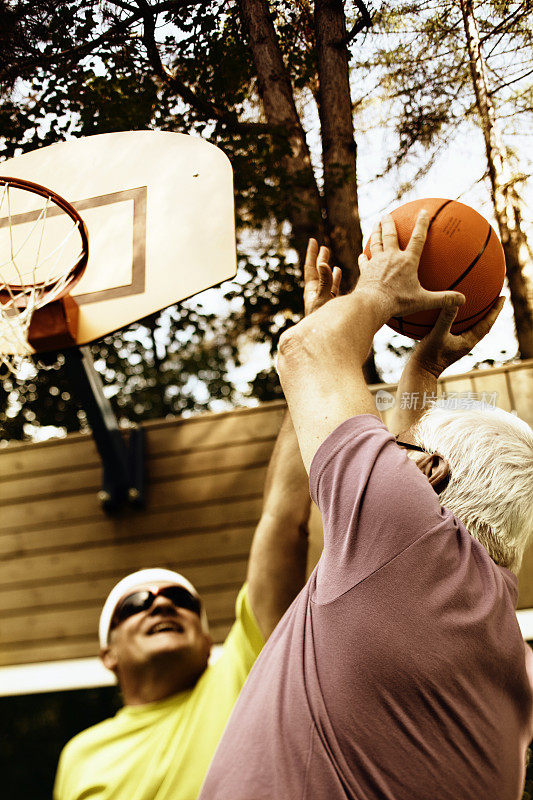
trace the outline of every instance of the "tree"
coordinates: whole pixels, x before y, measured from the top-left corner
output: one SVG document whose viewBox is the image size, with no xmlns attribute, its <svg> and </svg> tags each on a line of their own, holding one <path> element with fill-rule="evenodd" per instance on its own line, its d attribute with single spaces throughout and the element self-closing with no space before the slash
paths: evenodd
<svg viewBox="0 0 533 800">
<path fill-rule="evenodd" d="M 458 130 L 467 125 L 477 125 L 481 130 L 485 144 L 486 168 L 484 179 L 488 181 L 495 216 L 506 257 L 507 275 L 514 312 L 519 349 L 522 358 L 533 358 L 533 293 L 526 270 L 532 256 L 524 225 L 525 220 L 521 189 L 527 177 L 510 143 L 522 120 L 522 130 L 531 118 L 533 91 L 533 59 L 531 29 L 531 4 L 522 2 L 475 2 L 471 0 L 426 1 L 422 3 L 383 3 L 374 24 L 385 39 L 370 60 L 371 66 L 382 71 L 383 98 L 395 109 L 398 146 L 388 161 L 386 169 L 394 168 L 405 162 L 414 151 L 423 152 L 425 162 L 415 178 L 427 172 L 440 152 L 452 141 Z M 359 66 L 368 70 L 368 61 L 362 59 Z"/>
<path fill-rule="evenodd" d="M 195 2 L 147 0 L 61 3 L 51 0 L 37 9 L 25 0 L 14 0 L 0 5 L 0 17 L 8 38 L 17 42 L 0 63 L 0 84 L 4 94 L 0 122 L 7 156 L 68 137 L 124 129 L 157 128 L 205 135 L 225 150 L 234 166 L 239 235 L 258 240 L 257 257 L 240 259 L 243 290 L 230 288 L 228 298 L 233 307 L 225 354 L 238 363 L 237 342 L 244 332 L 262 341 L 266 335 L 274 348 L 281 332 L 301 314 L 300 270 L 293 268 L 291 248 L 296 251 L 300 265 L 310 234 L 330 242 L 334 261 L 343 268 L 345 288 L 352 287 L 357 277 L 357 256 L 361 249 L 361 231 L 357 208 L 356 157 L 348 76 L 348 40 L 343 2 L 318 0 L 313 15 L 309 3 L 268 2 L 261 0 Z M 306 139 L 305 125 L 317 104 L 322 126 L 323 165 L 314 163 Z M 177 356 L 162 347 L 149 349 L 160 379 L 176 380 Z M 234 399 L 236 394 L 221 359 L 211 353 L 211 368 L 220 375 L 219 388 Z M 260 376 L 253 387 L 262 400 L 280 394 L 272 374 Z M 203 321 L 198 313 L 192 321 L 203 356 L 213 318 Z M 171 336 L 177 337 L 180 325 L 191 323 L 193 308 L 186 305 L 172 313 Z M 370 22 L 364 3 L 359 2 L 348 20 L 360 30 Z M 127 371 L 120 396 L 133 386 L 128 362 L 119 365 Z M 152 318 L 145 326 L 151 339 L 161 323 L 160 318 Z M 253 279 L 258 260 L 264 265 L 262 286 Z M 118 344 L 118 353 L 131 349 L 122 338 Z M 368 377 L 379 380 L 371 362 Z M 221 343 L 220 326 L 211 338 Z M 30 402 L 23 388 L 17 399 Z M 247 291 L 246 278 L 253 283 L 255 291 Z M 116 378 L 120 374 L 112 367 L 106 371 Z M 170 402 L 167 410 L 175 412 L 177 404 Z M 34 414 L 41 418 L 36 397 Z M 189 379 L 193 372 L 179 371 Z M 111 350 L 106 342 L 108 364 Z"/>
<path fill-rule="evenodd" d="M 524 213 L 523 204 L 517 189 L 518 176 L 511 174 L 511 156 L 503 142 L 497 119 L 495 103 L 488 82 L 486 61 L 483 54 L 480 32 L 472 0 L 461 0 L 461 6 L 472 86 L 474 91 L 476 109 L 485 144 L 488 176 L 490 183 L 492 201 L 506 259 L 506 269 L 515 316 L 517 337 L 522 358 L 533 358 L 533 288 L 529 284 L 524 271 L 526 259 L 531 260 L 533 255 L 524 230 Z M 520 6 L 497 26 L 499 35 L 510 30 L 512 21 L 520 12 L 522 16 L 525 11 Z M 495 27 L 488 34 L 489 41 L 493 38 Z"/>
</svg>

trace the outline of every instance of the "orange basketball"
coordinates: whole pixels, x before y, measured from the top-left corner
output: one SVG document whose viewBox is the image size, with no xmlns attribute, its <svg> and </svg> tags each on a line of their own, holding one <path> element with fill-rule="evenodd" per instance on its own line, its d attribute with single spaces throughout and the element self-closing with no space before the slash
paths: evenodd
<svg viewBox="0 0 533 800">
<path fill-rule="evenodd" d="M 491 310 L 500 295 L 505 275 L 505 260 L 502 246 L 494 230 L 487 220 L 471 207 L 456 201 L 439 198 L 426 198 L 404 204 L 391 212 L 396 225 L 400 247 L 404 249 L 407 245 L 419 211 L 424 208 L 430 213 L 430 224 L 418 271 L 420 283 L 425 288 L 432 291 L 455 290 L 465 295 L 466 303 L 460 307 L 451 329 L 452 333 L 458 334 L 471 328 Z M 420 339 L 430 331 L 439 313 L 438 309 L 400 317 L 394 317 L 387 323 L 393 330 L 414 339 Z M 371 259 L 369 239 L 364 250 L 366 256 Z"/>
</svg>

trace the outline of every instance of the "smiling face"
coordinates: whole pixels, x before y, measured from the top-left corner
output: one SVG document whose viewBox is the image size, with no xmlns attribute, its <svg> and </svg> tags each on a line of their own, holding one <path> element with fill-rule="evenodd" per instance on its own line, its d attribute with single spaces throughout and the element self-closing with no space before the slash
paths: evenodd
<svg viewBox="0 0 533 800">
<path fill-rule="evenodd" d="M 110 633 L 108 647 L 102 650 L 101 656 L 105 666 L 114 671 L 121 683 L 132 674 L 141 675 L 145 671 L 174 669 L 183 674 L 184 680 L 196 681 L 206 668 L 211 646 L 211 638 L 203 631 L 200 617 L 194 611 L 176 606 L 173 602 L 162 594 L 158 594 L 149 608 L 131 615 L 116 625 Z M 161 588 L 173 584 L 161 582 L 140 585 L 126 594 L 139 590 Z"/>
</svg>

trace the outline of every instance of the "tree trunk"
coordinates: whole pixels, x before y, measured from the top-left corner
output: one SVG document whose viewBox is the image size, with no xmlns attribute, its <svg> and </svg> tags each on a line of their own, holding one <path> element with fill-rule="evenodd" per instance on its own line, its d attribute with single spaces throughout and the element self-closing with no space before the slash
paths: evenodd
<svg viewBox="0 0 533 800">
<path fill-rule="evenodd" d="M 529 250 L 527 239 L 522 228 L 522 203 L 517 191 L 509 166 L 506 150 L 499 133 L 494 106 L 488 90 L 485 63 L 481 49 L 479 32 L 474 14 L 473 0 L 460 0 L 466 36 L 471 76 L 475 94 L 477 108 L 484 137 L 491 190 L 491 196 L 505 254 L 507 275 L 514 312 L 516 331 L 521 359 L 533 358 L 533 293 L 524 271 L 527 254 Z"/>
<path fill-rule="evenodd" d="M 308 240 L 311 236 L 324 241 L 321 200 L 314 174 L 304 131 L 295 104 L 291 82 L 284 64 L 267 0 L 237 0 L 241 18 L 247 31 L 258 78 L 258 86 L 266 118 L 274 129 L 286 131 L 287 151 L 282 160 L 282 164 L 287 173 L 289 181 L 286 187 L 288 205 L 292 226 L 294 245 L 298 253 L 301 265 L 303 265 Z"/>
<path fill-rule="evenodd" d="M 356 145 L 354 137 L 353 116 L 350 92 L 346 25 L 343 2 L 339 0 L 315 0 L 315 32 L 317 52 L 319 87 L 319 106 L 324 172 L 324 190 L 327 215 L 327 225 L 332 251 L 332 263 L 341 267 L 343 274 L 341 288 L 342 293 L 350 291 L 356 284 L 359 274 L 357 258 L 362 251 L 362 234 L 358 207 L 356 165 Z M 363 368 L 367 383 L 378 383 L 380 379 L 376 367 L 372 350 Z"/>
<path fill-rule="evenodd" d="M 324 240 L 324 229 L 321 212 L 321 201 L 312 166 L 304 131 L 295 104 L 292 86 L 284 65 L 267 0 L 238 0 L 241 16 L 249 35 L 251 48 L 258 77 L 259 90 L 267 120 L 273 127 L 286 129 L 289 151 L 284 160 L 290 183 L 287 188 L 295 246 L 302 265 L 308 240 L 311 236 Z M 361 236 L 357 205 L 355 166 L 355 149 L 348 78 L 347 50 L 344 44 L 340 62 L 341 78 L 335 76 L 334 69 L 338 67 L 336 55 L 332 52 L 339 43 L 338 37 L 332 42 L 332 32 L 327 32 L 324 38 L 329 51 L 325 58 L 326 87 L 320 89 L 321 95 L 327 94 L 328 86 L 333 85 L 339 97 L 343 91 L 342 115 L 344 126 L 340 137 L 333 129 L 336 114 L 334 104 L 327 98 L 327 112 L 321 111 L 321 116 L 327 116 L 328 134 L 328 154 L 324 156 L 328 175 L 327 193 L 331 189 L 332 199 L 327 201 L 327 210 L 334 215 L 329 228 L 336 238 L 332 243 L 336 262 L 349 277 L 347 286 L 353 287 L 358 275 L 356 258 L 361 251 Z M 368 382 L 376 384 L 379 380 L 372 353 L 365 365 L 365 377 Z M 338 29 L 338 9 L 335 8 L 335 21 Z M 351 121 L 348 127 L 346 119 L 347 115 Z M 347 167 L 348 181 L 344 180 Z M 342 23 L 345 29 L 343 12 Z"/>
<path fill-rule="evenodd" d="M 348 291 L 354 287 L 358 277 L 357 258 L 362 251 L 362 235 L 358 207 L 356 173 L 356 144 L 354 138 L 353 117 L 349 81 L 347 35 L 343 1 L 339 0 L 315 0 L 315 29 L 319 82 L 319 108 L 324 170 L 324 190 L 327 213 L 327 225 L 333 252 L 333 262 L 341 267 L 343 272 L 343 290 Z"/>
</svg>

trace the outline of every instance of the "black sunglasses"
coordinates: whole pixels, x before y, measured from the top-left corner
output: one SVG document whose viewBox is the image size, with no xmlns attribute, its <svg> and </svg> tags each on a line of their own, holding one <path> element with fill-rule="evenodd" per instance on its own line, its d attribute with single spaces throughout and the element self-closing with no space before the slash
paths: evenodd
<svg viewBox="0 0 533 800">
<path fill-rule="evenodd" d="M 137 591 L 123 598 L 119 603 L 115 609 L 110 627 L 111 630 L 126 619 L 138 613 L 148 610 L 153 604 L 157 596 L 162 596 L 170 600 L 174 606 L 192 611 L 199 616 L 201 615 L 201 601 L 182 586 L 172 585 L 152 590 L 147 589 Z"/>
</svg>

